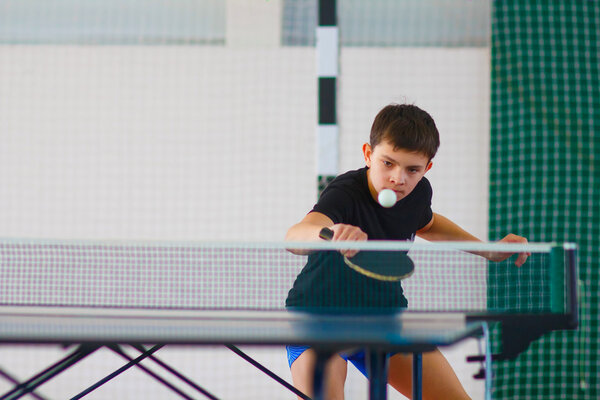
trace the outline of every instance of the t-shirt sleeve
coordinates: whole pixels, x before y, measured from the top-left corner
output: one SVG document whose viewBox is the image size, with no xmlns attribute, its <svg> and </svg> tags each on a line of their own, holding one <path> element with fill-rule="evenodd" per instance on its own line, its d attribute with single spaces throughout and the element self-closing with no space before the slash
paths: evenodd
<svg viewBox="0 0 600 400">
<path fill-rule="evenodd" d="M 346 223 L 351 220 L 353 205 L 351 197 L 346 191 L 334 185 L 332 188 L 331 183 L 322 193 L 319 199 L 311 211 L 319 212 L 330 218 L 335 224 L 340 223 Z"/>
</svg>

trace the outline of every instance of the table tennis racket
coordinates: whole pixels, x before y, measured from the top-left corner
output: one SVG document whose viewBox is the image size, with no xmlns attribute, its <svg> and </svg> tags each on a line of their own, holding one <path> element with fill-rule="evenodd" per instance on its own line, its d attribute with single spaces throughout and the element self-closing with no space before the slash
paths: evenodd
<svg viewBox="0 0 600 400">
<path fill-rule="evenodd" d="M 414 268 L 414 264 L 404 251 L 394 250 L 364 250 L 349 258 L 344 255 L 344 260 L 345 264 L 357 272 L 371 278 L 383 281 L 399 281 L 412 275 Z M 331 241 L 335 233 L 330 229 L 325 227 L 319 232 L 319 237 L 325 240 Z"/>
</svg>

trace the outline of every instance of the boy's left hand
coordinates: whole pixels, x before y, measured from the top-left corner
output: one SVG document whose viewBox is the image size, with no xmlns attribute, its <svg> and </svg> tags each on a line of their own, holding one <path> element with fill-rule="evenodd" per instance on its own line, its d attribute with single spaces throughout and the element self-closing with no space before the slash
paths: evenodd
<svg viewBox="0 0 600 400">
<path fill-rule="evenodd" d="M 513 234 L 509 234 L 497 242 L 500 243 L 521 243 L 525 244 L 528 243 L 527 239 L 523 237 Z M 498 262 L 503 261 L 509 258 L 514 253 L 500 252 L 490 252 L 487 258 L 492 261 Z M 523 265 L 531 254 L 530 252 L 525 252 L 523 253 L 519 253 L 519 255 L 514 264 L 519 267 Z"/>
</svg>

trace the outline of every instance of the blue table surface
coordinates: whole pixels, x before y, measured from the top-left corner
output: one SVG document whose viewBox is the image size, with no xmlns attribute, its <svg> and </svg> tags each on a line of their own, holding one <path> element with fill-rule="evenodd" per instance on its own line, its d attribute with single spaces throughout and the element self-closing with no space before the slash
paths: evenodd
<svg viewBox="0 0 600 400">
<path fill-rule="evenodd" d="M 423 346 L 441 346 L 453 344 L 466 337 L 481 334 L 482 322 L 468 322 L 464 313 L 395 312 L 391 313 L 315 313 L 296 311 L 206 310 L 133 309 L 49 306 L 45 307 L 0 306 L 0 342 L 50 343 L 59 342 L 147 343 L 214 344 L 302 344 L 339 347 L 354 345 L 394 347 L 399 349 Z"/>
</svg>

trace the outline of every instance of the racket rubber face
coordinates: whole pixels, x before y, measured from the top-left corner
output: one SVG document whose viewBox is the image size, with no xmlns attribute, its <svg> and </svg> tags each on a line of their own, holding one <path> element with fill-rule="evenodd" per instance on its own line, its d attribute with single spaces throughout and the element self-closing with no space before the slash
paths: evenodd
<svg viewBox="0 0 600 400">
<path fill-rule="evenodd" d="M 364 250 L 349 258 L 344 255 L 344 260 L 347 265 L 354 270 L 368 277 L 383 281 L 399 281 L 412 275 L 414 271 L 414 264 L 404 251 L 382 251 Z M 320 231 L 319 236 L 325 240 L 331 241 L 335 233 L 329 228 L 325 227 Z"/>
<path fill-rule="evenodd" d="M 412 261 L 404 252 L 394 251 L 361 251 L 351 258 L 344 257 L 346 264 L 358 272 L 371 278 L 383 281 L 399 281 L 412 275 L 414 271 L 414 265 Z"/>
</svg>

